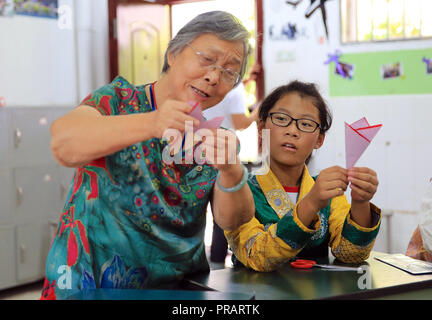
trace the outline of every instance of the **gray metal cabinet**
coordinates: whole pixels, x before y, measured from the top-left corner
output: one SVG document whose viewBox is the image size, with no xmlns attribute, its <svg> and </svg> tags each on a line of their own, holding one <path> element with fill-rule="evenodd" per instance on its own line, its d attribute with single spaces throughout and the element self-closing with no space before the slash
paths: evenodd
<svg viewBox="0 0 432 320">
<path fill-rule="evenodd" d="M 0 226 L 0 288 L 12 287 L 12 286 L 16 285 L 16 279 L 15 256 L 15 234 L 13 226 L 8 226 L 6 227 Z"/>
<path fill-rule="evenodd" d="M 44 278 L 46 259 L 51 242 L 56 222 L 58 222 L 74 170 L 62 167 L 55 162 L 50 150 L 50 125 L 58 117 L 72 110 L 72 108 L 18 108 L 0 108 L 0 290 Z"/>
<path fill-rule="evenodd" d="M 13 145 L 14 149 L 13 156 L 13 162 L 15 166 L 25 166 L 29 164 L 29 157 L 31 157 L 32 165 L 42 165 L 48 163 L 56 164 L 50 150 L 50 132 L 49 128 L 55 117 L 52 110 L 48 108 L 41 108 L 35 109 L 23 108 L 12 111 L 11 121 L 13 132 Z"/>
<path fill-rule="evenodd" d="M 0 108 L 0 168 L 6 166 L 9 162 L 11 143 L 10 144 L 11 137 L 9 133 L 10 131 L 10 113 L 5 109 Z"/>
<path fill-rule="evenodd" d="M 67 197 L 70 190 L 72 181 L 74 176 L 75 170 L 70 168 L 62 167 L 60 165 L 59 170 L 60 190 L 61 207 L 63 208 L 64 205 L 66 201 L 66 197 Z"/>
<path fill-rule="evenodd" d="M 58 216 L 61 208 L 61 188 L 58 176 L 59 172 L 58 167 L 54 166 L 38 166 L 36 167 L 23 167 L 14 169 L 14 179 L 17 192 L 16 209 L 16 221 L 19 223 L 25 223 L 29 221 L 36 220 L 48 216 Z"/>
<path fill-rule="evenodd" d="M 13 217 L 15 209 L 15 201 L 16 195 L 14 191 L 13 178 L 12 171 L 5 168 L 0 168 L 0 225 L 4 225 L 13 223 Z"/>
<path fill-rule="evenodd" d="M 47 256 L 50 243 L 49 230 L 48 223 L 34 223 L 26 225 L 21 225 L 16 228 L 16 254 L 17 260 L 16 277 L 18 282 L 28 281 L 32 281 L 40 279 L 44 275 L 46 258 Z"/>
</svg>

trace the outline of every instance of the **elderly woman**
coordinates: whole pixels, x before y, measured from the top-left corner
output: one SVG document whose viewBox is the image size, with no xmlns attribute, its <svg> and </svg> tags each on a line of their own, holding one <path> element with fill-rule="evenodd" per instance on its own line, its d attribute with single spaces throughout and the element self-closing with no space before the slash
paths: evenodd
<svg viewBox="0 0 432 320">
<path fill-rule="evenodd" d="M 251 191 L 246 184 L 247 172 L 234 153 L 235 163 L 226 160 L 221 163 L 165 163 L 161 153 L 168 144 L 163 138 L 166 129 L 175 129 L 184 134 L 186 121 L 193 121 L 195 127 L 200 122 L 190 115 L 194 104 L 200 104 L 203 110 L 209 108 L 221 101 L 228 92 L 240 82 L 244 73 L 249 49 L 248 42 L 249 34 L 236 18 L 226 12 L 216 11 L 199 15 L 182 28 L 168 46 L 161 78 L 149 85 L 135 86 L 118 76 L 112 83 L 93 92 L 73 111 L 52 123 L 52 151 L 59 164 L 77 168 L 58 228 L 47 259 L 45 283 L 41 299 L 64 298 L 77 290 L 92 288 L 172 288 L 187 274 L 209 270 L 203 240 L 207 205 L 210 200 L 215 221 L 225 230 L 233 230 L 253 218 L 254 208 Z M 219 154 L 226 145 L 215 143 L 208 153 Z"/>
</svg>

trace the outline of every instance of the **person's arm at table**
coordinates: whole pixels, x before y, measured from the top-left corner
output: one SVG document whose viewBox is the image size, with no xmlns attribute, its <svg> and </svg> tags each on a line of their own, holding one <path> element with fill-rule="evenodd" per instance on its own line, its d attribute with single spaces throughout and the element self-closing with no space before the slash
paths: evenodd
<svg viewBox="0 0 432 320">
<path fill-rule="evenodd" d="M 213 190 L 213 194 L 211 202 L 214 219 L 221 229 L 226 230 L 234 230 L 250 220 L 253 216 L 255 209 L 252 194 L 246 182 L 240 190 L 233 192 L 226 192 L 220 189 L 216 183 Z M 236 186 L 243 179 L 244 171 L 241 164 L 226 166 L 219 170 L 219 181 L 222 186 L 228 188 Z"/>
<path fill-rule="evenodd" d="M 168 101 L 157 110 L 153 112 L 127 115 L 103 115 L 95 108 L 85 105 L 81 105 L 69 113 L 54 121 L 51 127 L 51 149 L 55 158 L 61 165 L 69 167 L 79 167 L 89 163 L 94 160 L 116 152 L 130 145 L 156 137 L 162 137 L 164 130 L 170 128 L 184 131 L 184 120 L 193 121 L 197 124 L 198 120 L 188 115 L 192 107 L 186 103 L 175 101 Z M 158 126 L 154 127 L 156 122 Z"/>
<path fill-rule="evenodd" d="M 352 218 L 351 206 L 344 195 L 333 198 L 330 207 L 329 226 L 330 238 L 329 245 L 334 256 L 339 260 L 346 263 L 360 263 L 368 258 L 372 249 L 379 230 L 381 217 L 381 210 L 370 202 L 370 213 L 372 217 L 371 227 L 364 227 L 355 222 Z"/>
<path fill-rule="evenodd" d="M 294 211 L 294 216 L 286 215 L 281 219 L 267 228 L 255 217 L 247 223 L 244 224 L 239 228 L 233 231 L 224 231 L 229 245 L 237 259 L 246 267 L 262 272 L 269 272 L 273 271 L 293 258 L 302 250 L 319 228 L 320 222 L 317 223 L 313 230 L 303 226 L 297 216 L 296 211 Z"/>
<path fill-rule="evenodd" d="M 234 254 L 241 263 L 247 267 L 259 271 L 266 272 L 274 270 L 296 256 L 307 244 L 320 228 L 321 221 L 318 219 L 314 226 L 306 227 L 298 217 L 298 203 L 293 209 L 291 214 L 286 214 L 281 218 L 279 218 L 267 201 L 261 189 L 250 182 L 248 184 L 253 195 L 256 208 L 255 217 L 237 229 L 232 231 L 226 231 L 225 235 Z M 269 217 L 274 217 L 274 223 L 265 226 L 258 218 L 262 216 Z"/>
<path fill-rule="evenodd" d="M 203 151 L 207 163 L 211 165 L 218 170 L 218 174 L 215 185 L 212 192 L 211 202 L 214 219 L 221 229 L 226 230 L 234 230 L 252 218 L 255 210 L 252 194 L 246 182 L 248 175 L 240 161 L 237 154 L 239 143 L 237 136 L 231 130 L 220 129 L 208 129 L 204 135 L 195 134 L 195 139 L 203 142 L 200 147 Z M 228 193 L 226 190 L 234 187 L 235 189 Z M 223 191 L 218 185 L 222 186 Z"/>
</svg>

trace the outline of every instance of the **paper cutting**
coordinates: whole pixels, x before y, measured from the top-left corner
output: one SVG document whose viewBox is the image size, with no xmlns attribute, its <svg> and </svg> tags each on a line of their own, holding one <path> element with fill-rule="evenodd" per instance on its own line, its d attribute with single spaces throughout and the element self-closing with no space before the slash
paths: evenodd
<svg viewBox="0 0 432 320">
<path fill-rule="evenodd" d="M 426 65 L 426 73 L 428 74 L 432 74 L 432 59 L 423 58 L 422 60 Z"/>
<path fill-rule="evenodd" d="M 200 129 L 204 128 L 211 129 L 220 128 L 221 125 L 225 117 L 223 116 L 216 117 L 212 119 L 208 120 L 206 120 L 203 116 L 201 105 L 199 103 L 195 103 L 193 109 L 189 114 L 200 121 L 200 122 L 199 126 L 195 127 L 194 128 L 194 132 L 195 132 Z M 194 103 L 190 103 L 191 105 Z"/>
<path fill-rule="evenodd" d="M 375 125 L 371 126 L 368 122 L 364 116 L 363 118 L 351 124 L 345 123 L 345 139 L 346 161 L 346 169 L 349 169 L 353 167 L 361 156 L 382 126 L 382 124 Z"/>
<path fill-rule="evenodd" d="M 344 78 L 352 79 L 353 77 L 354 70 L 354 66 L 346 63 L 340 62 L 339 59 L 341 57 L 342 53 L 336 50 L 335 54 L 328 54 L 329 59 L 325 61 L 324 64 L 329 64 L 333 62 L 335 63 L 335 74 L 342 76 Z"/>
<path fill-rule="evenodd" d="M 319 9 L 321 10 L 321 13 L 324 27 L 327 39 L 328 39 L 328 35 L 327 16 L 326 9 L 325 5 L 328 0 L 310 0 L 310 2 L 309 6 L 306 10 L 305 15 L 305 17 L 309 19 L 316 10 Z M 298 4 L 302 2 L 302 0 L 291 1 L 287 0 L 286 1 L 286 3 L 293 6 L 295 8 L 296 8 Z"/>
</svg>

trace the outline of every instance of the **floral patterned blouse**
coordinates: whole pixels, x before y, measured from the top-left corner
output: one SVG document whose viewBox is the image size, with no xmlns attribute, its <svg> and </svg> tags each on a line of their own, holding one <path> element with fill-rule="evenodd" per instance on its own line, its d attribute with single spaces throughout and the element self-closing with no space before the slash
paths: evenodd
<svg viewBox="0 0 432 320">
<path fill-rule="evenodd" d="M 209 270 L 203 243 L 206 215 L 206 210 L 210 195 L 217 173 L 216 169 L 206 164 L 167 164 L 162 161 L 162 150 L 167 146 L 167 142 L 159 139 L 150 139 L 94 161 L 87 165 L 76 169 L 56 233 L 47 258 L 45 283 L 41 299 L 56 299 L 65 298 L 79 290 L 91 288 L 128 288 L 135 289 L 172 287 L 187 274 Z M 150 112 L 154 109 L 144 90 L 145 86 L 134 86 L 122 77 L 117 77 L 112 83 L 94 91 L 81 103 L 95 108 L 103 115 L 111 116 Z"/>
</svg>

